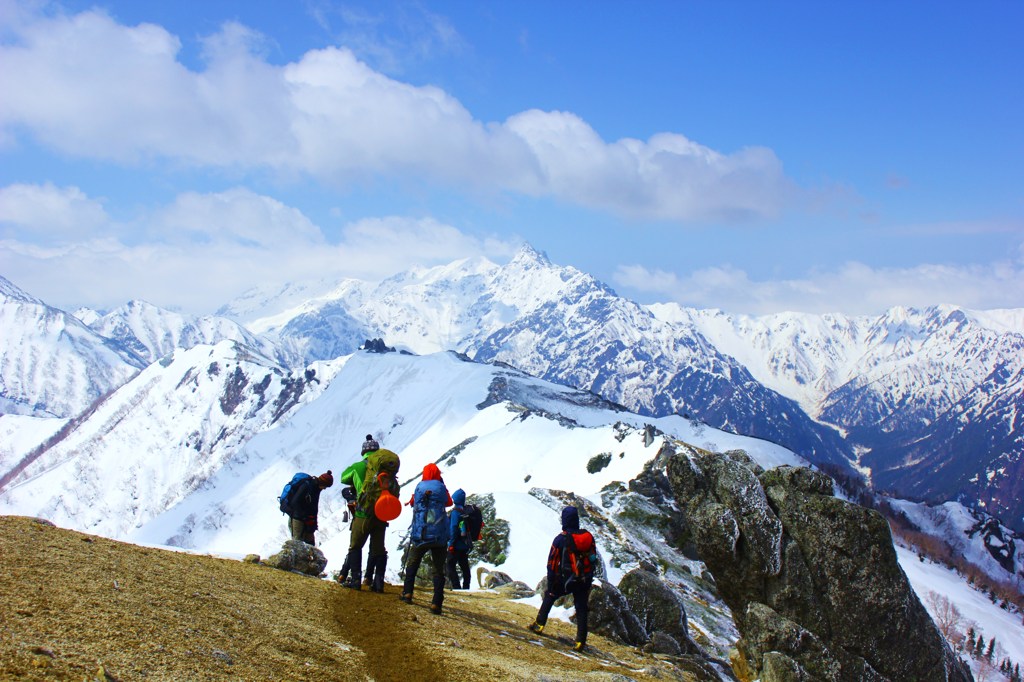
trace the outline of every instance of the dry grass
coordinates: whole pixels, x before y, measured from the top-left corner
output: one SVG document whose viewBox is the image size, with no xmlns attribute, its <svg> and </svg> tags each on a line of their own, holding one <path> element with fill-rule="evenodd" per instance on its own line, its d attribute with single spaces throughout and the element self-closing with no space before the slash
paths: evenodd
<svg viewBox="0 0 1024 682">
<path fill-rule="evenodd" d="M 346 590 L 333 583 L 242 562 L 146 548 L 61 529 L 22 517 L 0 517 L 0 679 L 147 680 L 515 680 L 622 679 L 695 679 L 666 660 L 593 636 L 594 652 L 580 657 L 568 650 L 575 626 L 551 621 L 555 637 L 538 638 L 525 630 L 535 610 L 486 592 L 446 593 L 444 616 L 429 613 L 426 594 L 418 591 L 412 607 L 397 601 L 397 588 L 388 586 L 384 595 Z"/>
</svg>

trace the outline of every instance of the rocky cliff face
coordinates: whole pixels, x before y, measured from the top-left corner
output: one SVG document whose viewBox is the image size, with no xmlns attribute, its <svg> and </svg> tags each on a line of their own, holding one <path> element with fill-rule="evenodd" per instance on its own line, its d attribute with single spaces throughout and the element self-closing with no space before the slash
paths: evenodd
<svg viewBox="0 0 1024 682">
<path fill-rule="evenodd" d="M 764 471 L 740 450 L 720 455 L 691 449 L 668 460 L 667 474 L 692 539 L 716 581 L 720 593 L 732 611 L 742 637 L 738 649 L 763 682 L 787 680 L 939 680 L 964 681 L 973 679 L 968 669 L 950 651 L 899 567 L 886 520 L 875 512 L 834 497 L 832 480 L 808 468 L 783 467 Z"/>
</svg>

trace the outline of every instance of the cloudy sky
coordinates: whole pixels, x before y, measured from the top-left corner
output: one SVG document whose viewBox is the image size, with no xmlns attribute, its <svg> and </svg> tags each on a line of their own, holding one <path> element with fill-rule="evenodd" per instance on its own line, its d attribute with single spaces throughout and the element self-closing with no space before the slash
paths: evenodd
<svg viewBox="0 0 1024 682">
<path fill-rule="evenodd" d="M 392 2 L 314 0 L 185 2 L 0 2 L 0 275 L 55 306 L 110 308 L 135 297 L 185 312 L 208 313 L 252 286 L 324 277 L 379 279 L 403 270 L 481 254 L 501 264 L 525 240 L 556 262 L 589 272 L 631 299 L 756 314 L 784 311 L 878 313 L 889 307 L 949 303 L 977 309 L 1024 307 L 1024 2 L 803 2 Z"/>
</svg>

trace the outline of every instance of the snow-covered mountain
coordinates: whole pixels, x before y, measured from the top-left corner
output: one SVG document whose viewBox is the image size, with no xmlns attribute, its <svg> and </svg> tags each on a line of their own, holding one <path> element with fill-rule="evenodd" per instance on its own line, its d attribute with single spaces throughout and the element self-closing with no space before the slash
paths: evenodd
<svg viewBox="0 0 1024 682">
<path fill-rule="evenodd" d="M 921 310 L 894 308 L 878 318 L 784 314 L 760 317 L 729 316 L 719 311 L 699 311 L 673 306 L 650 306 L 662 319 L 693 324 L 719 348 L 741 361 L 759 382 L 797 400 L 809 415 L 840 428 L 857 451 L 856 465 L 877 489 L 935 502 L 959 498 L 986 509 L 1020 530 L 1024 529 L 1024 425 L 1019 416 L 1024 405 L 1024 310 L 972 311 L 941 305 Z"/>
<path fill-rule="evenodd" d="M 70 417 L 81 413 L 98 398 L 121 385 L 147 364 L 145 360 L 113 340 L 96 333 L 72 315 L 52 307 L 23 291 L 6 279 L 0 276 L 0 414 L 15 414 L 57 417 Z"/>
<path fill-rule="evenodd" d="M 1019 417 L 1024 399 L 1024 310 L 971 311 L 945 305 L 919 310 L 895 308 L 876 318 L 786 313 L 754 318 L 669 304 L 642 306 L 622 297 L 592 277 L 573 268 L 553 265 L 543 254 L 526 245 L 503 267 L 480 258 L 404 273 L 376 285 L 351 281 L 288 288 L 279 294 L 254 294 L 223 311 L 243 310 L 250 329 L 267 334 L 312 361 L 354 350 L 364 338 L 383 337 L 391 344 L 424 353 L 453 348 L 483 361 L 505 362 L 537 376 L 592 391 L 645 415 L 685 414 L 721 428 L 778 442 L 819 464 L 860 472 L 876 489 L 938 503 L 952 498 L 983 507 L 1024 531 L 1024 423 Z"/>
<path fill-rule="evenodd" d="M 57 523 L 115 538 L 125 537 L 129 532 L 201 488 L 229 462 L 238 461 L 238 449 L 256 433 L 267 430 L 301 404 L 317 397 L 329 381 L 334 369 L 321 363 L 302 371 L 289 372 L 235 342 L 224 341 L 215 346 L 200 346 L 178 351 L 149 366 L 73 422 L 42 448 L 36 448 L 0 474 L 5 504 L 50 519 Z"/>
<path fill-rule="evenodd" d="M 186 349 L 203 344 L 213 345 L 225 340 L 235 341 L 254 349 L 267 356 L 288 364 L 293 358 L 263 337 L 254 334 L 233 320 L 216 316 L 190 317 L 160 308 L 139 300 L 133 300 L 120 307 L 101 316 L 84 314 L 82 321 L 101 336 L 114 340 L 122 346 L 131 350 L 149 363 L 162 358 L 179 349 Z"/>
<path fill-rule="evenodd" d="M 548 544 L 559 529 L 559 509 L 568 498 L 586 506 L 604 562 L 600 570 L 612 584 L 643 562 L 657 567 L 682 596 L 694 631 L 704 633 L 703 647 L 723 659 L 737 635 L 726 605 L 708 589 L 701 564 L 667 542 L 666 500 L 655 504 L 640 482 L 641 473 L 666 443 L 689 443 L 713 452 L 744 451 L 764 468 L 804 461 L 778 445 L 717 430 L 677 415 L 654 419 L 631 413 L 590 393 L 547 382 L 503 366 L 479 364 L 451 352 L 422 356 L 361 352 L 316 366 L 299 375 L 287 375 L 230 342 L 183 351 L 154 364 L 115 393 L 0 490 L 0 513 L 39 515 L 69 527 L 145 544 L 169 545 L 230 556 L 277 551 L 288 532 L 274 498 L 295 470 L 338 473 L 356 459 L 364 433 L 372 433 L 402 457 L 403 498 L 426 463 L 438 462 L 449 488 L 492 497 L 495 516 L 508 522 L 508 542 L 500 564 L 485 564 L 534 586 L 543 577 Z M 336 486 L 321 496 L 319 544 L 336 570 L 347 550 L 348 524 L 343 520 L 344 504 Z M 1024 659 L 1024 635 L 1005 630 L 1002 610 L 982 598 L 971 615 L 988 636 L 996 633 L 1011 656 Z M 394 583 L 409 513 L 407 509 L 388 531 L 389 581 Z M 914 586 L 924 596 L 934 580 L 958 580 L 941 566 L 920 563 L 913 553 L 902 556 L 923 579 Z"/>
</svg>

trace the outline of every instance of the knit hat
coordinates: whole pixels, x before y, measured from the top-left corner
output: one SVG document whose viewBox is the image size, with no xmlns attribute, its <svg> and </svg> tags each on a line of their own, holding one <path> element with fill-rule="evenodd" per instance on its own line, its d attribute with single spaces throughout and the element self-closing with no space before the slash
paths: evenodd
<svg viewBox="0 0 1024 682">
<path fill-rule="evenodd" d="M 325 488 L 333 486 L 334 480 L 331 469 L 326 472 L 317 477 L 318 480 L 321 486 Z"/>
</svg>

